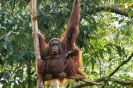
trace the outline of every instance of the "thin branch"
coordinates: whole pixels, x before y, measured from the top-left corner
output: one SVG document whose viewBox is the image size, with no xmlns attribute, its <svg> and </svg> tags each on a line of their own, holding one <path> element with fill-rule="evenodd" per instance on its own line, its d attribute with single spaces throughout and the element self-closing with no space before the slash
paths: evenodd
<svg viewBox="0 0 133 88">
<path fill-rule="evenodd" d="M 109 6 L 101 6 L 99 7 L 98 7 L 94 10 L 88 11 L 89 14 L 95 14 L 96 13 L 104 10 L 105 11 L 112 12 L 117 14 L 126 16 L 127 18 L 129 16 L 128 12 L 119 8 L 120 7 L 115 7 L 111 6 L 113 7 Z M 133 16 L 130 17 L 133 18 Z"/>
<path fill-rule="evenodd" d="M 130 61 L 133 55 L 133 52 L 128 58 L 128 59 L 124 61 L 111 73 L 110 74 L 108 77 L 110 77 L 114 75 L 120 68 L 121 67 L 125 64 Z M 102 87 L 103 88 L 104 88 L 107 82 L 106 80 L 104 84 Z"/>
<path fill-rule="evenodd" d="M 111 73 L 108 77 L 110 77 L 116 73 L 120 68 L 121 67 L 125 64 L 130 61 L 133 55 L 133 52 L 128 58 L 128 59 L 124 61 Z M 104 88 L 107 82 L 105 81 L 104 85 L 101 87 Z"/>
<path fill-rule="evenodd" d="M 12 15 L 13 13 L 13 11 L 15 7 L 16 1 L 17 0 L 14 0 L 13 3 L 12 8 L 11 6 L 12 10 Z"/>
<path fill-rule="evenodd" d="M 124 61 L 112 72 L 108 77 L 110 77 L 116 73 L 119 69 L 121 67 L 125 64 L 130 61 L 133 56 L 133 52 L 128 58 L 128 59 Z"/>
<path fill-rule="evenodd" d="M 108 77 L 102 77 L 98 79 L 93 82 L 88 81 L 84 79 L 77 78 L 73 77 L 69 78 L 72 79 L 79 80 L 85 82 L 84 84 L 80 84 L 80 85 L 73 87 L 75 88 L 79 88 L 87 86 L 101 85 L 103 84 L 102 82 L 106 82 L 104 83 L 103 87 L 104 88 L 104 87 L 108 80 L 109 81 L 116 82 L 116 83 L 124 85 L 133 85 L 133 81 L 125 81 L 113 78 L 110 77 L 115 74 L 120 68 L 121 67 L 125 64 L 130 61 L 133 56 L 133 52 L 128 58 L 128 59 L 122 62 Z"/>
<path fill-rule="evenodd" d="M 110 81 L 115 82 L 119 84 L 126 85 L 133 85 L 133 81 L 125 81 L 121 80 L 108 77 L 109 78 L 105 78 L 104 81 Z"/>
<path fill-rule="evenodd" d="M 83 80 L 79 80 L 85 82 L 84 84 L 81 84 L 74 87 L 72 88 L 80 88 L 88 86 L 101 85 L 104 83 L 101 83 L 107 81 L 105 82 L 110 81 L 123 85 L 133 85 L 133 81 L 126 81 L 113 78 L 109 77 L 103 77 L 98 79 L 94 82 L 87 81 Z M 73 79 L 74 79 L 74 78 L 73 77 Z M 77 78 L 76 77 L 76 79 L 77 79 Z"/>
<path fill-rule="evenodd" d="M 93 85 L 91 86 L 96 85 L 101 85 L 103 83 L 97 82 L 91 82 L 86 79 L 82 79 L 77 77 L 71 77 L 68 79 L 73 79 L 84 82 L 88 84 L 89 86 Z"/>
<path fill-rule="evenodd" d="M 96 80 L 97 82 L 108 81 L 116 82 L 116 83 L 124 85 L 133 85 L 133 81 L 125 81 L 113 78 L 109 77 L 103 77 L 101 78 L 100 78 Z"/>
<path fill-rule="evenodd" d="M 81 84 L 74 87 L 72 88 L 81 88 L 87 86 L 102 85 L 104 83 L 100 82 L 91 82 L 86 79 L 82 79 L 77 77 L 71 77 L 68 79 L 73 79 L 84 82 L 86 83 L 82 84 Z"/>
</svg>

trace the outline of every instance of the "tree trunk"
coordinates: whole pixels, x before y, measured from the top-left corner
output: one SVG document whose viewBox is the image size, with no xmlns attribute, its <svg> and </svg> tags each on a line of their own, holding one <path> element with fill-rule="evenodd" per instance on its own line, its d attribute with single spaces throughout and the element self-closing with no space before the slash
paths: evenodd
<svg viewBox="0 0 133 88">
<path fill-rule="evenodd" d="M 38 33 L 37 35 L 38 31 L 38 27 L 37 18 L 37 13 L 36 9 L 37 5 L 36 4 L 36 0 L 31 0 L 30 3 L 30 8 L 31 16 L 32 28 L 33 32 L 34 46 L 34 51 L 36 60 L 35 64 L 37 64 L 37 61 L 40 59 L 40 55 L 39 46 Z M 36 70 L 37 80 L 37 84 L 36 88 L 43 88 L 42 83 L 42 79 L 40 75 L 38 73 L 37 65 L 36 66 Z"/>
</svg>

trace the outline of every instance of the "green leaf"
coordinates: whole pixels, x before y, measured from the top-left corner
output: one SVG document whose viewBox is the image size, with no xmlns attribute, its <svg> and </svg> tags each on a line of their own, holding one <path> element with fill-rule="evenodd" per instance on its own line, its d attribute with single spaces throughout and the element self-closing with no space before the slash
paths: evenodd
<svg viewBox="0 0 133 88">
<path fill-rule="evenodd" d="M 122 23 L 124 19 L 120 19 L 119 22 L 120 25 Z"/>
<path fill-rule="evenodd" d="M 19 45 L 17 40 L 17 42 L 13 41 L 12 40 L 12 45 L 16 47 L 13 47 L 13 51 L 16 55 L 17 54 L 19 49 L 18 46 L 19 48 L 18 44 Z"/>
<path fill-rule="evenodd" d="M 9 37 L 12 32 L 13 31 L 9 31 L 6 35 L 5 37 L 5 41 L 9 41 L 11 39 Z"/>
<path fill-rule="evenodd" d="M 13 46 L 12 42 L 9 42 L 8 45 L 9 48 L 12 53 L 15 52 L 13 50 Z"/>
<path fill-rule="evenodd" d="M 94 66 L 96 62 L 93 57 L 92 59 L 91 57 L 92 69 L 93 70 L 94 70 Z"/>
<path fill-rule="evenodd" d="M 21 81 L 23 77 L 23 70 L 22 69 L 18 69 L 16 73 L 16 74 L 20 79 L 21 77 Z"/>
<path fill-rule="evenodd" d="M 107 47 L 107 51 L 110 55 L 111 54 L 111 50 L 110 47 Z"/>
<path fill-rule="evenodd" d="M 7 42 L 5 42 L 4 41 L 3 46 L 7 51 Z"/>
<path fill-rule="evenodd" d="M 26 48 L 24 48 L 24 50 L 23 48 L 19 54 L 17 59 L 19 60 L 22 59 L 23 55 L 24 57 L 27 52 L 28 52 Z"/>
<path fill-rule="evenodd" d="M 114 58 L 109 58 L 108 62 L 109 62 Z"/>
<path fill-rule="evenodd" d="M 21 9 L 25 6 L 25 3 L 22 3 L 22 2 L 18 4 L 20 10 Z"/>
<path fill-rule="evenodd" d="M 5 71 L 3 75 L 3 78 L 6 80 L 10 78 L 10 74 L 12 74 L 8 71 Z"/>
<path fill-rule="evenodd" d="M 16 40 L 18 44 L 22 45 L 23 43 L 22 38 L 21 40 L 21 35 L 16 35 L 15 38 L 15 42 Z"/>
<path fill-rule="evenodd" d="M 2 10 L 0 10 L 0 17 L 2 16 L 3 13 L 2 13 Z M 0 19 L 2 19 L 0 18 Z"/>
<path fill-rule="evenodd" d="M 3 65 L 3 62 L 1 58 L 0 59 L 0 65 Z M 0 70 L 1 72 L 1 68 Z"/>
<path fill-rule="evenodd" d="M 103 54 L 103 50 L 101 49 L 100 48 L 99 53 L 100 57 L 103 59 L 104 58 Z"/>
<path fill-rule="evenodd" d="M 118 52 L 118 53 L 121 57 L 121 47 L 120 46 L 116 46 L 116 48 Z"/>
<path fill-rule="evenodd" d="M 12 66 L 13 64 L 13 60 L 14 60 L 13 56 L 11 56 L 7 59 L 7 63 Z"/>
<path fill-rule="evenodd" d="M 114 35 L 114 39 L 116 43 L 120 40 L 118 39 L 120 34 L 118 30 Z"/>
<path fill-rule="evenodd" d="M 28 36 L 21 36 L 21 38 L 23 42 L 24 45 L 28 45 L 30 41 L 29 39 L 28 41 L 26 37 Z"/>
</svg>

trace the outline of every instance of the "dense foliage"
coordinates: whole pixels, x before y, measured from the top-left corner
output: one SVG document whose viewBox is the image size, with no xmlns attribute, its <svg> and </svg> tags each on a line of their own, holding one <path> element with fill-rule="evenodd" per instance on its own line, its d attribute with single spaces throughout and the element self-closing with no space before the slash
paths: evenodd
<svg viewBox="0 0 133 88">
<path fill-rule="evenodd" d="M 87 80 L 91 81 L 95 81 L 98 83 L 104 81 L 102 85 L 96 85 L 92 87 L 96 87 L 115 88 L 130 88 L 133 84 L 132 82 L 130 82 L 133 78 L 133 62 L 132 58 L 133 48 L 133 19 L 133 0 L 82 0 L 81 5 L 81 13 L 80 34 L 77 40 L 77 44 L 83 51 L 84 70 L 88 76 Z M 0 59 L 0 87 L 2 84 L 3 88 L 35 88 L 36 84 L 35 71 L 34 64 L 35 66 L 35 59 L 34 52 L 33 41 L 30 16 L 29 5 L 22 0 L 0 0 Z M 70 16 L 73 0 L 38 0 L 38 9 L 37 7 L 38 15 L 38 20 L 39 30 L 47 37 L 47 41 L 54 37 L 60 37 L 62 33 L 65 29 L 69 16 Z M 72 82 L 69 87 L 74 87 L 74 86 L 83 84 L 88 88 L 89 83 L 85 82 Z M 102 79 L 99 82 L 100 77 L 111 77 L 107 79 Z M 102 6 L 104 6 L 104 10 L 102 9 L 96 10 Z M 107 6 L 113 7 L 114 8 L 106 9 Z M 121 14 L 125 12 L 128 15 Z M 128 85 L 123 85 L 124 83 L 128 83 Z M 119 10 L 122 13 L 118 13 Z M 111 9 L 115 8 L 115 10 Z"/>
</svg>

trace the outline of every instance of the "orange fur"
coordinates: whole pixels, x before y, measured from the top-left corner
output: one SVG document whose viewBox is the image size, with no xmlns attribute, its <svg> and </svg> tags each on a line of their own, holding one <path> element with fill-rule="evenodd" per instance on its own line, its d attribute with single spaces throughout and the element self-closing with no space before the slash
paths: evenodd
<svg viewBox="0 0 133 88">
<path fill-rule="evenodd" d="M 43 81 L 52 80 L 56 79 L 60 80 L 61 83 L 63 83 L 63 80 L 74 76 L 74 77 L 78 75 L 83 76 L 81 77 L 86 78 L 86 76 L 84 72 L 80 70 L 80 68 L 82 65 L 82 55 L 81 51 L 75 44 L 76 39 L 79 33 L 79 29 L 80 13 L 80 3 L 76 0 L 74 0 L 71 16 L 70 16 L 66 30 L 62 35 L 62 36 L 59 40 L 58 38 L 54 38 L 48 43 L 49 44 L 45 43 L 45 37 L 41 34 L 39 32 L 39 49 L 40 47 L 41 60 L 37 61 L 38 73 L 42 75 L 43 79 Z M 59 51 L 55 54 L 57 54 L 56 56 L 52 54 L 51 43 L 54 40 L 58 41 L 59 44 L 58 45 Z"/>
</svg>

